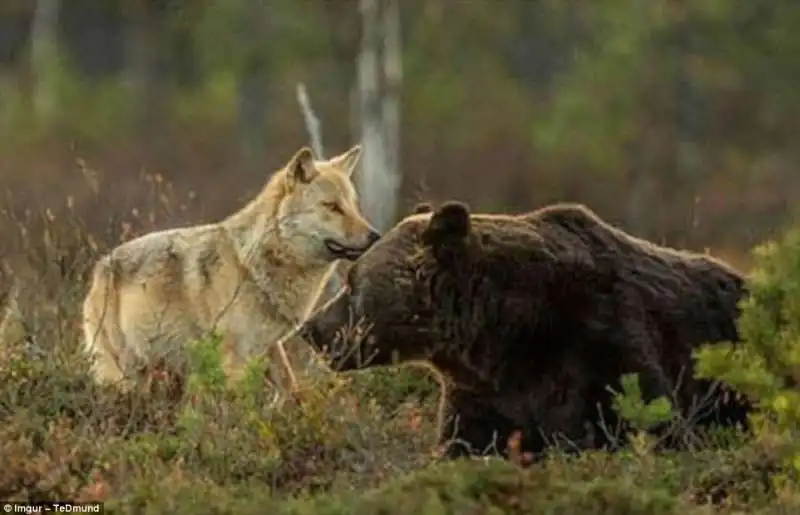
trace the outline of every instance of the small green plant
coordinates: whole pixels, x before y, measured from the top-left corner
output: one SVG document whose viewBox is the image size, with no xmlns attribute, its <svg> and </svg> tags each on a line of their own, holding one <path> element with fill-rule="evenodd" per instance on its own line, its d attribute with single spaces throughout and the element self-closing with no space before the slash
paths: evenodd
<svg viewBox="0 0 800 515">
<path fill-rule="evenodd" d="M 623 375 L 620 381 L 622 392 L 617 392 L 609 388 L 613 396 L 612 407 L 619 416 L 630 424 L 635 431 L 645 432 L 660 424 L 669 422 L 674 416 L 671 403 L 665 396 L 661 396 L 649 402 L 643 400 L 638 378 L 638 374 L 632 373 Z"/>
<path fill-rule="evenodd" d="M 197 394 L 207 393 L 222 393 L 226 387 L 226 377 L 221 365 L 222 359 L 220 347 L 222 340 L 221 336 L 216 332 L 212 331 L 205 337 L 188 346 L 188 353 L 189 373 L 187 383 L 187 391 Z"/>
<path fill-rule="evenodd" d="M 250 359 L 245 366 L 245 370 L 243 376 L 237 383 L 234 389 L 236 396 L 243 405 L 253 410 L 257 408 L 261 403 L 265 402 L 265 376 L 268 366 L 264 356 Z"/>
</svg>

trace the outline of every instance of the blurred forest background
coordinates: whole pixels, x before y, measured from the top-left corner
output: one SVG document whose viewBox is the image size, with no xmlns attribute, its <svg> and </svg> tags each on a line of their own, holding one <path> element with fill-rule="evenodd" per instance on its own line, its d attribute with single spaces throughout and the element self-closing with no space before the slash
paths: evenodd
<svg viewBox="0 0 800 515">
<path fill-rule="evenodd" d="M 674 245 L 741 255 L 747 248 L 777 233 L 797 217 L 800 188 L 800 2 L 787 0 L 0 0 L 0 182 L 18 208 L 49 206 L 54 214 L 68 206 L 80 212 L 89 226 L 99 226 L 172 198 L 176 207 L 158 220 L 160 226 L 215 220 L 235 210 L 310 137 L 296 90 L 303 83 L 320 126 L 326 153 L 339 153 L 360 140 L 366 144 L 365 169 L 396 178 L 371 187 L 398 200 L 369 208 L 370 216 L 393 219 L 418 200 L 464 199 L 475 209 L 508 212 L 529 210 L 554 201 L 579 201 L 635 234 Z M 383 129 L 383 138 L 368 138 Z"/>
</svg>

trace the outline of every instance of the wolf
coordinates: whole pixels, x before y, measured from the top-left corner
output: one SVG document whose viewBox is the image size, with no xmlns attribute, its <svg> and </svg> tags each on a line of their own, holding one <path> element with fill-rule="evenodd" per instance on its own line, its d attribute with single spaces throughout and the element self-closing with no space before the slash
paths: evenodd
<svg viewBox="0 0 800 515">
<path fill-rule="evenodd" d="M 84 350 L 91 360 L 91 374 L 97 383 L 117 383 L 124 386 L 134 367 L 157 363 L 167 364 L 171 371 L 183 366 L 185 346 L 214 330 L 221 338 L 222 368 L 229 379 L 241 378 L 247 359 L 256 355 L 269 355 L 270 373 L 274 382 L 291 390 L 296 380 L 286 352 L 277 340 L 304 318 L 317 300 L 337 260 L 355 260 L 381 237 L 359 210 L 352 174 L 361 157 L 361 145 L 357 145 L 330 160 L 316 160 L 310 148 L 302 146 L 282 168 L 274 173 L 257 196 L 237 212 L 216 223 L 153 232 L 121 244 L 95 263 L 90 287 L 83 303 Z"/>
</svg>

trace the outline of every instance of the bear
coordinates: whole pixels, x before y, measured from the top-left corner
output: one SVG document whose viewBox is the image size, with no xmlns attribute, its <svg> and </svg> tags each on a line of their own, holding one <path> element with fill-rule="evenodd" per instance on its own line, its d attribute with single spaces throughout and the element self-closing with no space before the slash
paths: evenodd
<svg viewBox="0 0 800 515">
<path fill-rule="evenodd" d="M 538 457 L 558 441 L 568 450 L 610 449 L 620 442 L 608 429 L 621 425 L 612 408 L 614 390 L 619 391 L 622 374 L 637 373 L 645 402 L 666 395 L 686 427 L 719 425 L 747 427 L 748 401 L 722 384 L 694 378 L 692 351 L 701 344 L 737 340 L 738 302 L 746 292 L 744 276 L 729 265 L 710 256 L 661 246 L 635 237 L 609 224 L 583 204 L 559 203 L 521 214 L 472 214 L 466 204 L 452 199 L 435 210 L 428 203 L 418 206 L 353 263 L 341 293 L 308 317 L 294 335 L 305 340 L 338 372 L 403 363 L 422 364 L 436 371 L 444 387 L 439 420 L 439 439 L 446 458 L 494 454 L 507 457 L 512 434 L 521 452 Z M 664 445 L 679 445 L 688 432 L 668 431 L 661 426 Z"/>
</svg>

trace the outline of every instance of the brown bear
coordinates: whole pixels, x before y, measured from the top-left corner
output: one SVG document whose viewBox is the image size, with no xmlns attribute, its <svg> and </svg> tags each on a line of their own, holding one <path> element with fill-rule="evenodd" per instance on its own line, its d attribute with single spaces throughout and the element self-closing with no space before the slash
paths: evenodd
<svg viewBox="0 0 800 515">
<path fill-rule="evenodd" d="M 742 275 L 709 256 L 666 248 L 634 237 L 606 223 L 582 204 L 558 204 L 520 215 L 471 214 L 466 204 L 450 201 L 434 212 L 425 204 L 386 233 L 349 271 L 346 291 L 311 316 L 301 327 L 299 335 L 328 357 L 334 369 L 340 371 L 405 362 L 424 362 L 439 372 L 445 387 L 441 436 L 449 458 L 468 454 L 507 453 L 508 437 L 519 431 L 522 452 L 539 453 L 561 437 L 574 449 L 609 447 L 616 440 L 608 429 L 617 427 L 610 389 L 619 390 L 621 374 L 638 373 L 644 400 L 666 395 L 686 422 L 746 426 L 747 402 L 721 386 L 693 378 L 691 350 L 706 342 L 737 341 L 737 304 L 745 289 Z"/>
</svg>

